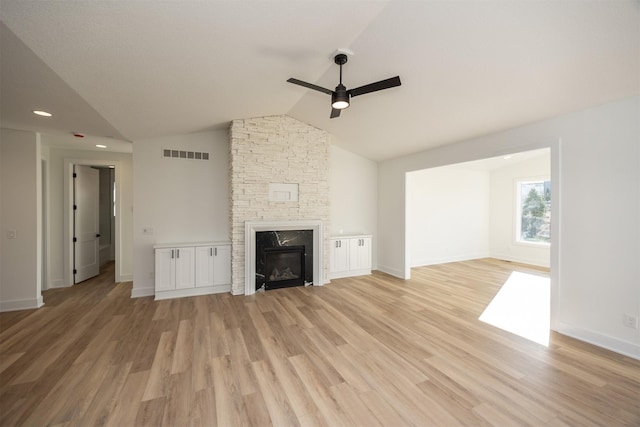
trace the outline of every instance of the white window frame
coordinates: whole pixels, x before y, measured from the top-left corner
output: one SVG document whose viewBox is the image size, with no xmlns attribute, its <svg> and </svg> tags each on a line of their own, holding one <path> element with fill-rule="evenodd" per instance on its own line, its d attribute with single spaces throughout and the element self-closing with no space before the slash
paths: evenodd
<svg viewBox="0 0 640 427">
<path fill-rule="evenodd" d="M 522 195 L 521 190 L 523 184 L 543 182 L 547 181 L 551 182 L 550 176 L 537 176 L 535 177 L 529 177 L 517 178 L 515 181 L 515 211 L 514 244 L 532 247 L 538 246 L 547 248 L 550 247 L 550 242 L 538 241 L 533 241 L 523 240 L 521 237 L 522 215 Z M 552 209 L 553 207 L 553 192 L 551 197 Z"/>
</svg>

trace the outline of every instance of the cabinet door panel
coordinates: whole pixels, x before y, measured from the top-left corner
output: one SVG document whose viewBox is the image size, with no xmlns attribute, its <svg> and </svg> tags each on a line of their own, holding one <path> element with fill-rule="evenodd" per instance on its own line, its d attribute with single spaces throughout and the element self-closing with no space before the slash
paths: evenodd
<svg viewBox="0 0 640 427">
<path fill-rule="evenodd" d="M 371 269 L 371 238 L 355 238 L 350 240 L 349 244 L 350 252 L 350 261 L 349 270 L 356 270 Z"/>
<path fill-rule="evenodd" d="M 213 268 L 213 285 L 225 285 L 231 283 L 231 247 L 228 245 L 214 247 Z"/>
<path fill-rule="evenodd" d="M 174 249 L 156 249 L 155 254 L 155 283 L 156 291 L 163 291 L 175 289 L 175 270 Z"/>
<path fill-rule="evenodd" d="M 191 247 L 184 247 L 176 249 L 175 265 L 176 264 L 175 272 L 176 282 L 176 289 L 194 288 L 195 282 L 195 248 Z"/>
<path fill-rule="evenodd" d="M 360 247 L 359 254 L 359 259 L 358 261 L 360 269 L 371 269 L 372 265 L 371 244 L 371 238 L 362 238 L 362 243 Z"/>
<path fill-rule="evenodd" d="M 349 239 L 331 239 L 330 258 L 330 272 L 332 273 L 343 272 L 349 270 L 349 255 L 350 257 Z"/>
<path fill-rule="evenodd" d="M 214 281 L 214 247 L 210 246 L 196 248 L 195 273 L 195 287 L 203 287 L 212 286 Z"/>
</svg>

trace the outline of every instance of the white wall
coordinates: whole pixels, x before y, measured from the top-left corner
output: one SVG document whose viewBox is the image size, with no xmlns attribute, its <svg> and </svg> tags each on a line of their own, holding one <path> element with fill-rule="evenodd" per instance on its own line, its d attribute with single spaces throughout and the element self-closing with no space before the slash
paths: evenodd
<svg viewBox="0 0 640 427">
<path fill-rule="evenodd" d="M 347 235 L 352 234 L 357 235 L 368 234 L 373 235 L 372 251 L 373 269 L 377 268 L 376 262 L 377 256 L 377 201 L 377 163 L 333 145 L 330 147 L 329 160 L 330 170 L 329 174 L 331 206 L 330 215 L 330 235 Z"/>
<path fill-rule="evenodd" d="M 69 223 L 68 206 L 64 208 L 70 196 L 67 186 L 72 185 L 69 181 L 69 162 L 79 162 L 83 164 L 105 165 L 110 163 L 117 164 L 116 173 L 116 184 L 121 206 L 118 210 L 119 234 L 116 238 L 120 246 L 120 253 L 116 254 L 117 264 L 116 279 L 121 281 L 132 280 L 133 264 L 133 241 L 132 234 L 133 216 L 132 209 L 133 203 L 132 180 L 132 155 L 128 153 L 120 153 L 58 148 L 51 146 L 48 150 L 48 170 L 47 245 L 47 276 L 46 281 L 48 287 L 63 287 L 73 284 L 73 277 L 69 266 L 73 264 L 70 258 L 71 249 L 67 238 Z M 42 135 L 42 144 L 47 144 L 55 138 L 47 135 Z"/>
<path fill-rule="evenodd" d="M 40 137 L 35 133 L 0 128 L 0 311 L 7 311 L 41 307 L 43 303 L 41 295 L 41 183 Z M 15 239 L 9 239 L 9 230 L 15 231 Z"/>
<path fill-rule="evenodd" d="M 557 331 L 627 354 L 640 358 L 640 330 L 625 327 L 621 319 L 624 312 L 640 317 L 640 171 L 640 97 L 635 97 L 483 137 L 441 147 L 379 164 L 379 268 L 402 277 L 410 277 L 405 246 L 405 172 L 551 146 L 551 178 L 554 185 L 556 220 L 552 222 L 551 268 L 552 272 L 552 325 Z"/>
<path fill-rule="evenodd" d="M 411 267 L 489 257 L 489 232 L 490 186 L 489 173 L 485 171 L 469 170 L 456 167 L 442 167 L 407 173 L 407 217 L 409 258 Z"/>
<path fill-rule="evenodd" d="M 491 257 L 546 267 L 550 267 L 550 251 L 549 246 L 520 243 L 515 242 L 516 190 L 516 184 L 518 180 L 550 178 L 550 155 L 548 151 L 540 156 L 527 159 L 511 166 L 493 170 L 490 175 L 491 183 L 490 228 L 490 249 Z M 554 221 L 555 217 L 554 213 L 555 197 L 553 193 L 554 183 L 552 182 L 551 220 Z"/>
<path fill-rule="evenodd" d="M 154 261 L 153 244 L 160 243 L 224 240 L 229 241 L 229 224 L 228 131 L 222 130 L 136 141 L 133 148 L 134 172 L 134 190 L 135 204 L 133 232 L 135 264 L 133 274 L 133 297 L 154 295 Z M 210 160 L 163 158 L 160 151 L 164 148 L 210 153 Z M 144 228 L 153 228 L 153 235 L 142 234 Z"/>
</svg>

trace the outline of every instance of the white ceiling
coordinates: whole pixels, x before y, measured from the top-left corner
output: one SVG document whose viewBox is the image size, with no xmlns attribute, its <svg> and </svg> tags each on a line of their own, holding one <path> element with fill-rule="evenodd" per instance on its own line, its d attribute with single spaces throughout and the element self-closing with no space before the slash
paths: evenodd
<svg viewBox="0 0 640 427">
<path fill-rule="evenodd" d="M 640 2 L 636 0 L 586 1 L 399 1 L 65 1 L 1 0 L 0 13 L 0 126 L 67 136 L 75 130 L 96 137 L 130 141 L 227 127 L 231 119 L 286 114 L 332 133 L 338 146 L 378 161 L 552 117 L 640 93 Z M 344 68 L 344 83 L 350 88 L 398 75 L 403 86 L 357 97 L 339 119 L 329 119 L 330 96 L 285 82 L 290 76 L 333 89 L 338 81 L 338 69 L 330 55 L 342 46 L 355 52 Z M 31 109 L 47 109 L 55 115 L 47 119 L 32 115 Z"/>
</svg>

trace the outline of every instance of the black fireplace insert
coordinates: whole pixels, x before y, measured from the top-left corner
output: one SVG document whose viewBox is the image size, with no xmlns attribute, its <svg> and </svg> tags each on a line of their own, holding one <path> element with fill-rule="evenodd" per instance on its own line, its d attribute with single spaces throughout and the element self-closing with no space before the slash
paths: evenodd
<svg viewBox="0 0 640 427">
<path fill-rule="evenodd" d="M 313 230 L 288 230 L 284 231 L 262 231 L 256 233 L 256 290 L 262 289 L 267 290 L 287 287 L 308 285 L 313 283 Z"/>
</svg>

